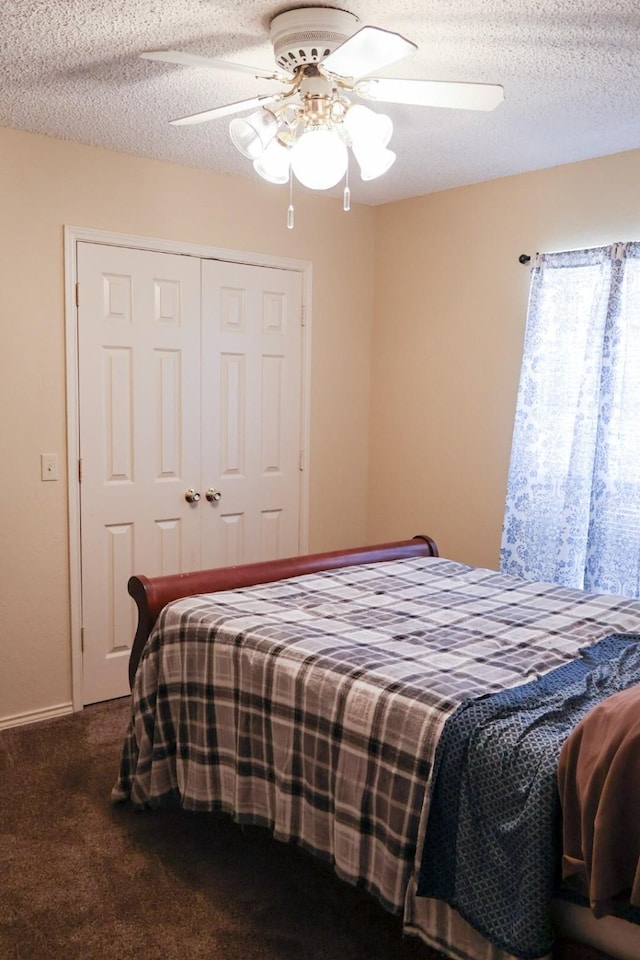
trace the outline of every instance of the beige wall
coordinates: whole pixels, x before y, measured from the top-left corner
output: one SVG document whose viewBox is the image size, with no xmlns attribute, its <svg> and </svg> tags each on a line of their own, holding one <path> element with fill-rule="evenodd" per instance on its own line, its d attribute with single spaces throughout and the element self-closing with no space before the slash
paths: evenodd
<svg viewBox="0 0 640 960">
<path fill-rule="evenodd" d="M 0 658 L 0 720 L 68 704 L 71 699 L 66 483 L 63 258 L 64 224 L 303 259 L 313 262 L 313 329 L 310 522 L 310 549 L 319 550 L 428 532 L 437 538 L 443 554 L 481 565 L 496 566 L 530 273 L 518 263 L 518 254 L 640 238 L 640 151 L 464 188 L 376 208 L 356 207 L 345 216 L 339 202 L 299 191 L 294 232 L 285 228 L 286 190 L 0 128 L 0 274 L 4 289 L 0 370 L 3 454 L 0 464 Z M 63 470 L 58 483 L 40 482 L 40 452 L 58 452 Z"/>
<path fill-rule="evenodd" d="M 512 430 L 526 316 L 530 271 L 518 263 L 518 255 L 640 239 L 640 151 L 627 153 L 439 193 L 378 208 L 376 223 L 376 296 L 372 382 L 368 537 L 373 543 L 425 531 L 437 539 L 442 554 L 477 565 L 496 567 L 498 560 Z"/>
<path fill-rule="evenodd" d="M 0 272 L 3 290 L 0 377 L 3 453 L 0 463 L 0 720 L 69 703 L 71 699 L 68 556 L 65 459 L 65 342 L 63 276 L 63 225 L 67 225 L 196 243 L 312 261 L 313 267 L 313 350 L 311 392 L 311 430 L 310 549 L 323 550 L 365 541 L 369 384 L 373 291 L 373 243 L 375 210 L 359 206 L 344 215 L 340 201 L 299 192 L 294 231 L 286 230 L 287 190 L 0 128 Z M 40 452 L 58 452 L 62 470 L 60 482 L 40 482 Z"/>
</svg>

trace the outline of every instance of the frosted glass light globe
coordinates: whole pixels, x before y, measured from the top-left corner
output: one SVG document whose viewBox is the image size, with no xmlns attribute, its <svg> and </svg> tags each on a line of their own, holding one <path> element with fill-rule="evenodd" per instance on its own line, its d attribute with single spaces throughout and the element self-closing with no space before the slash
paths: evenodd
<svg viewBox="0 0 640 960">
<path fill-rule="evenodd" d="M 396 159 L 396 154 L 392 151 L 386 148 L 368 149 L 363 150 L 354 144 L 353 151 L 360 167 L 361 178 L 366 181 L 375 179 L 387 172 Z"/>
<path fill-rule="evenodd" d="M 393 130 L 391 118 L 384 114 L 379 114 L 362 105 L 356 104 L 350 107 L 345 118 L 345 126 L 353 142 L 362 145 L 369 144 L 386 147 L 390 140 Z"/>
<path fill-rule="evenodd" d="M 345 175 L 348 164 L 348 150 L 336 132 L 324 127 L 311 127 L 306 130 L 295 144 L 291 153 L 292 169 L 297 179 L 305 186 L 311 189 L 322 190 L 335 186 Z"/>
<path fill-rule="evenodd" d="M 273 183 L 281 184 L 288 182 L 289 178 L 290 162 L 290 151 L 276 139 L 270 142 L 261 157 L 253 161 L 253 166 L 257 173 L 265 179 Z"/>
<path fill-rule="evenodd" d="M 276 117 L 264 107 L 248 116 L 231 120 L 229 127 L 229 132 L 233 143 L 240 152 L 249 159 L 256 159 L 260 157 L 269 143 L 275 136 L 278 125 Z"/>
</svg>

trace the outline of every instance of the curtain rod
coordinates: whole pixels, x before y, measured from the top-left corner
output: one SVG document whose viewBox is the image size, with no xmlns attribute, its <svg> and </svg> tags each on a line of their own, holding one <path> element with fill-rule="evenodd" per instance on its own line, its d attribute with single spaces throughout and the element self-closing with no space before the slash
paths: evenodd
<svg viewBox="0 0 640 960">
<path fill-rule="evenodd" d="M 531 256 L 523 253 L 518 258 L 519 263 L 524 265 L 525 264 L 529 263 L 531 260 Z"/>
</svg>

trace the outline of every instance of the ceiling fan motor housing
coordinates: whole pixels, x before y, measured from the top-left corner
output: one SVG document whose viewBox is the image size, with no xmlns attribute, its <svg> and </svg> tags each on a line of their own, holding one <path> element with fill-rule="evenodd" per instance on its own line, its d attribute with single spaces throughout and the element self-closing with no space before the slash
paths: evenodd
<svg viewBox="0 0 640 960">
<path fill-rule="evenodd" d="M 290 10 L 275 16 L 270 25 L 270 36 L 277 65 L 282 69 L 293 74 L 299 66 L 316 63 L 323 59 L 355 32 L 359 20 L 357 16 L 347 11 L 325 7 L 309 7 Z"/>
</svg>

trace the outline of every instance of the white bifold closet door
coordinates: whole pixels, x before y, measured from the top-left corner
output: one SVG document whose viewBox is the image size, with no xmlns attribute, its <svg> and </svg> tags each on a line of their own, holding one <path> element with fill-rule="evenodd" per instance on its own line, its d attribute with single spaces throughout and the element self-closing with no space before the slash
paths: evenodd
<svg viewBox="0 0 640 960">
<path fill-rule="evenodd" d="M 81 469 L 80 497 L 84 703 L 126 695 L 129 650 L 136 626 L 136 608 L 126 590 L 132 573 L 155 575 L 294 555 L 299 552 L 302 403 L 302 284 L 299 272 L 84 242 L 78 244 L 78 280 L 79 422 Z"/>
</svg>

